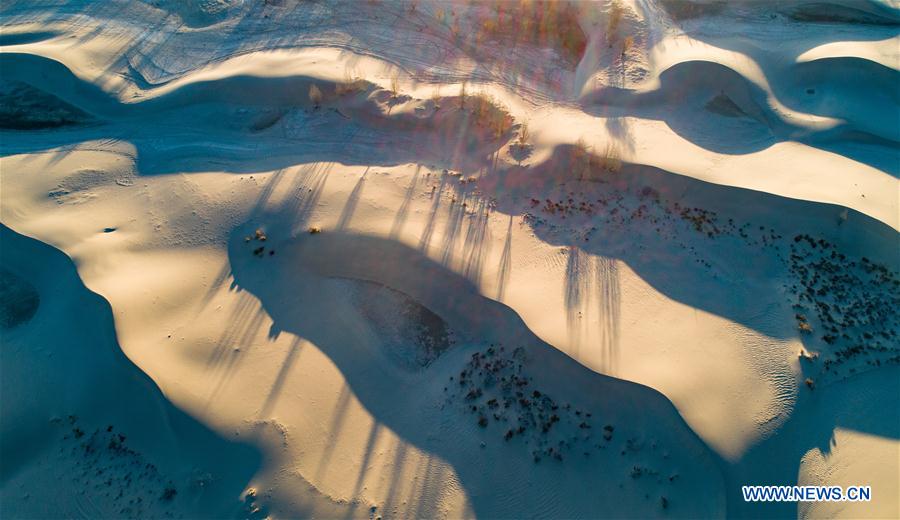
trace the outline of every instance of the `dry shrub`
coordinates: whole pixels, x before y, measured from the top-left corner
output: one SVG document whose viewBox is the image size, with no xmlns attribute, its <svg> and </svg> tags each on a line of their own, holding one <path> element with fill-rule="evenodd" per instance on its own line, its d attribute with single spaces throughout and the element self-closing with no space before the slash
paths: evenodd
<svg viewBox="0 0 900 520">
<path fill-rule="evenodd" d="M 579 138 L 577 142 L 574 145 L 571 152 L 571 166 L 576 177 L 581 178 L 588 176 L 590 172 L 593 153 L 592 147 L 587 144 L 584 138 Z"/>
<path fill-rule="evenodd" d="M 310 100 L 315 107 L 319 107 L 323 99 L 323 95 L 320 89 L 314 84 L 310 86 L 308 95 Z"/>
<path fill-rule="evenodd" d="M 492 97 L 484 93 L 478 93 L 470 97 L 470 105 L 475 121 L 480 125 L 490 129 L 494 138 L 499 138 L 506 134 L 512 127 L 514 121 L 508 110 Z"/>
<path fill-rule="evenodd" d="M 517 142 L 518 145 L 523 146 L 526 144 L 530 136 L 530 135 L 527 123 L 523 123 L 520 127 Z"/>
<path fill-rule="evenodd" d="M 390 91 L 392 95 L 395 99 L 399 94 L 400 90 L 399 75 L 399 71 L 394 71 L 391 76 L 390 81 Z"/>
<path fill-rule="evenodd" d="M 369 82 L 359 77 L 352 74 L 348 71 L 345 71 L 344 77 L 341 83 L 336 84 L 335 88 L 336 94 L 340 96 L 348 94 L 353 94 L 365 91 L 369 88 Z"/>
<path fill-rule="evenodd" d="M 578 9 L 573 2 L 562 0 L 521 0 L 517 2 L 499 2 L 494 5 L 493 12 L 485 17 L 476 28 L 475 41 L 491 39 L 510 43 L 514 46 L 520 43 L 556 48 L 560 50 L 560 54 L 572 65 L 576 65 L 581 58 L 587 43 L 587 37 L 578 23 Z"/>
<path fill-rule="evenodd" d="M 618 0 L 613 0 L 610 5 L 607 23 L 607 39 L 609 44 L 612 45 L 616 38 L 616 33 L 623 17 L 624 12 L 624 8 Z"/>
<path fill-rule="evenodd" d="M 588 145 L 584 139 L 580 138 L 573 147 L 572 156 L 572 165 L 573 171 L 577 177 L 582 178 L 589 177 L 592 171 L 600 170 L 612 173 L 618 173 L 621 169 L 622 163 L 618 149 L 614 144 L 608 143 L 602 154 L 596 154 L 592 146 Z"/>
<path fill-rule="evenodd" d="M 431 93 L 430 97 L 435 110 L 440 109 L 440 103 L 441 97 L 440 86 L 437 86 Z"/>
<path fill-rule="evenodd" d="M 611 143 L 608 143 L 603 155 L 599 157 L 599 167 L 603 170 L 613 173 L 619 172 L 622 165 L 618 149 Z"/>
</svg>

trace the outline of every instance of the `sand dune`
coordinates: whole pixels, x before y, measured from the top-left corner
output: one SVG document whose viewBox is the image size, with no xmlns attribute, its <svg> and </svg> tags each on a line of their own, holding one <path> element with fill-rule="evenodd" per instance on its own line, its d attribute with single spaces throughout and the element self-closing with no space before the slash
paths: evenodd
<svg viewBox="0 0 900 520">
<path fill-rule="evenodd" d="M 246 506 L 237 499 L 247 479 L 258 470 L 260 457 L 251 447 L 226 441 L 169 404 L 158 388 L 123 356 L 116 342 L 108 303 L 83 287 L 70 260 L 56 250 L 2 227 L 2 261 L 4 276 L 15 277 L 19 295 L 31 291 L 39 302 L 25 308 L 22 298 L 4 298 L 4 316 L 14 315 L 17 319 L 5 322 L 2 364 L 3 420 L 3 515 L 11 517 L 52 517 L 76 515 L 85 517 L 168 516 L 175 514 L 209 517 L 237 514 Z M 222 496 L 236 497 L 222 502 Z"/>
<path fill-rule="evenodd" d="M 117 1 L 50 4 L 7 2 L 0 9 L 0 206 L 2 210 L 2 460 L 0 492 L 3 517 L 422 518 L 897 517 L 898 407 L 900 240 L 897 8 L 885 2 L 628 1 L 523 3 L 360 1 Z M 872 485 L 872 502 L 760 504 L 742 501 L 740 485 Z"/>
</svg>

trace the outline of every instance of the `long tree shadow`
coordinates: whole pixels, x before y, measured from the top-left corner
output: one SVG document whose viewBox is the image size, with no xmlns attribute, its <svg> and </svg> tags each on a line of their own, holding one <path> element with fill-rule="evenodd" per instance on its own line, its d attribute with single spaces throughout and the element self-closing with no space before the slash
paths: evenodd
<svg viewBox="0 0 900 520">
<path fill-rule="evenodd" d="M 582 171 L 577 154 L 571 147 L 559 147 L 548 161 L 529 169 L 516 167 L 497 171 L 479 183 L 486 196 L 496 199 L 498 211 L 512 215 L 524 214 L 536 235 L 548 243 L 577 250 L 602 258 L 619 259 L 660 292 L 677 301 L 710 312 L 775 338 L 797 337 L 798 333 L 790 317 L 793 313 L 782 283 L 787 279 L 787 244 L 796 234 L 811 233 L 879 261 L 896 271 L 900 269 L 895 253 L 900 235 L 887 225 L 860 214 L 840 224 L 841 209 L 831 205 L 785 198 L 762 192 L 708 183 L 645 166 L 627 164 L 615 173 L 596 168 L 584 180 L 572 179 L 571 171 Z M 577 313 L 586 290 L 584 276 L 588 269 L 575 255 L 570 255 L 565 298 L 568 308 Z M 610 278 L 603 294 L 618 292 Z M 767 208 L 763 213 L 750 208 Z M 535 196 L 547 197 L 539 202 Z"/>
<path fill-rule="evenodd" d="M 279 251 L 275 257 L 259 258 L 251 254 L 243 240 L 246 229 L 237 229 L 229 243 L 229 256 L 236 288 L 254 294 L 273 321 L 272 336 L 288 332 L 316 346 L 335 363 L 355 396 L 378 422 L 421 450 L 447 461 L 456 472 L 477 516 L 516 516 L 543 511 L 557 511 L 568 516 L 594 515 L 621 493 L 615 482 L 627 476 L 626 460 L 614 450 L 595 450 L 589 458 L 578 453 L 560 463 L 536 463 L 525 438 L 504 441 L 501 423 L 479 427 L 462 397 L 454 398 L 444 388 L 457 383 L 448 378 L 470 361 L 473 353 L 490 345 L 524 349 L 520 372 L 527 373 L 534 388 L 614 425 L 617 438 L 652 439 L 679 449 L 670 452 L 675 460 L 689 453 L 692 463 L 678 463 L 685 481 L 717 488 L 719 461 L 689 429 L 666 398 L 649 388 L 596 374 L 537 338 L 511 309 L 480 295 L 471 282 L 415 250 L 390 239 L 332 232 L 295 237 L 270 235 L 267 242 Z M 367 332 L 366 321 L 344 297 L 348 282 L 374 282 L 406 295 L 442 318 L 455 333 L 458 342 L 432 363 L 412 371 L 399 368 Z M 717 502 L 678 506 L 686 508 L 671 511 L 676 516 L 715 514 Z M 414 506 L 427 517 L 436 511 L 421 501 Z M 527 488 L 525 480 L 543 483 L 537 488 Z M 338 422 L 329 435 L 338 436 L 342 425 Z M 343 413 L 338 411 L 331 422 L 340 421 Z M 485 446 L 478 456 L 472 456 L 479 445 Z M 401 478 L 397 467 L 392 479 Z"/>
<path fill-rule="evenodd" d="M 239 239 L 230 241 L 229 254 L 236 286 L 255 295 L 273 321 L 273 334 L 292 333 L 321 349 L 337 366 L 355 395 L 375 418 L 368 445 L 381 427 L 388 427 L 409 443 L 451 464 L 469 495 L 476 515 L 517 514 L 537 510 L 597 513 L 603 502 L 584 499 L 589 495 L 604 495 L 615 483 L 595 473 L 599 463 L 607 474 L 615 474 L 615 460 L 593 459 L 587 466 L 567 459 L 563 465 L 574 464 L 573 469 L 535 465 L 521 441 L 498 440 L 493 423 L 484 430 L 475 426 L 465 404 L 456 407 L 441 387 L 456 382 L 447 380 L 447 374 L 455 374 L 479 343 L 523 347 L 527 353 L 522 371 L 531 375 L 534 387 L 600 417 L 628 437 L 666 439 L 658 442 L 697 442 L 691 434 L 686 437 L 679 417 L 677 428 L 665 427 L 674 437 L 658 437 L 653 425 L 670 424 L 672 406 L 654 391 L 593 373 L 536 338 L 510 309 L 481 296 L 470 282 L 413 249 L 391 240 L 370 236 L 327 233 L 274 240 L 279 253 L 275 260 L 254 258 Z M 728 462 L 713 458 L 726 477 L 729 515 L 757 517 L 761 511 L 778 517 L 796 514 L 792 504 L 757 505 L 744 503 L 738 493 L 742 482 L 796 484 L 802 457 L 815 448 L 827 454 L 836 428 L 892 439 L 900 438 L 895 413 L 879 414 L 883 401 L 891 411 L 897 394 L 893 367 L 840 383 L 801 397 L 791 417 L 773 436 L 754 447 L 738 461 Z M 334 280 L 372 281 L 402 292 L 434 311 L 459 333 L 459 343 L 428 367 L 412 372 L 396 369 L 363 331 L 354 310 L 341 295 L 347 288 Z M 603 259 L 598 266 L 596 289 L 613 303 L 618 289 L 613 266 Z M 561 486 L 548 485 L 552 498 L 542 494 L 521 497 L 517 471 L 536 483 L 551 478 Z M 470 457 L 471 450 L 481 442 L 488 444 L 480 457 Z M 424 501 L 417 503 L 426 515 L 434 513 Z M 497 499 L 501 497 L 516 497 L 516 505 Z M 581 486 L 589 486 L 592 492 L 582 496 Z M 400 467 L 407 456 L 398 451 Z M 401 488 L 394 473 L 392 487 Z M 862 391 L 847 390 L 863 384 Z M 364 476 L 357 476 L 357 489 Z M 480 494 L 490 487 L 492 494 Z"/>
</svg>

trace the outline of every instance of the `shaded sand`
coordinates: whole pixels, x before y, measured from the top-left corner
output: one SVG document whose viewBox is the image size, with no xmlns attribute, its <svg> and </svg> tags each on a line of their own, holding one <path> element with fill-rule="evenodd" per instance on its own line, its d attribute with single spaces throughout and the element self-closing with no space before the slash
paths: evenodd
<svg viewBox="0 0 900 520">
<path fill-rule="evenodd" d="M 14 328 L 29 321 L 37 311 L 40 304 L 40 297 L 34 287 L 28 282 L 7 269 L 2 269 L 0 273 L 0 299 L 2 303 L 0 309 L 0 327 L 5 330 Z"/>
<path fill-rule="evenodd" d="M 39 294 L 41 304 L 31 320 L 4 331 L 2 355 L 2 456 L 3 516 L 8 517 L 55 517 L 77 515 L 92 517 L 220 517 L 240 514 L 245 506 L 239 497 L 248 478 L 258 470 L 260 457 L 252 448 L 224 440 L 169 404 L 155 385 L 122 355 L 116 342 L 108 303 L 83 287 L 70 260 L 58 251 L 2 227 L 4 285 L 16 282 L 20 295 L 30 287 L 35 304 Z M 20 314 L 22 298 L 7 300 L 13 302 Z"/>
</svg>

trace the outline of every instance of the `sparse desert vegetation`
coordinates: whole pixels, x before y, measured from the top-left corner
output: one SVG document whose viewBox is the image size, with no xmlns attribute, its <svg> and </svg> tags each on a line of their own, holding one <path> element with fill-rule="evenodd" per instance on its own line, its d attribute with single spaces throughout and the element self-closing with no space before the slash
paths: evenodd
<svg viewBox="0 0 900 520">
<path fill-rule="evenodd" d="M 592 178 L 593 175 L 604 172 L 611 173 L 616 173 L 620 171 L 622 166 L 622 162 L 620 158 L 618 148 L 612 143 L 607 143 L 603 151 L 599 153 L 581 137 L 574 145 L 571 150 L 570 160 L 572 169 L 577 178 L 587 179 Z"/>
<path fill-rule="evenodd" d="M 347 71 L 345 74 L 342 82 L 337 83 L 335 86 L 337 96 L 350 95 L 367 91 L 371 87 L 371 83 Z"/>
<path fill-rule="evenodd" d="M 619 0 L 612 0 L 609 4 L 607 16 L 606 37 L 609 46 L 612 47 L 614 42 L 618 39 L 618 32 L 623 16 L 625 12 L 625 8 Z"/>
<path fill-rule="evenodd" d="M 400 87 L 399 72 L 394 70 L 390 77 L 390 83 L 389 87 L 391 93 L 394 98 L 398 97 L 400 91 Z"/>
<path fill-rule="evenodd" d="M 464 107 L 468 109 L 478 124 L 489 129 L 493 138 L 498 139 L 507 134 L 512 128 L 514 121 L 507 108 L 503 106 L 493 97 L 484 93 L 477 93 L 465 98 Z"/>
<path fill-rule="evenodd" d="M 80 0 L 69 2 L 5 2 L 0 8 L 0 432 L 0 518 L 250 518 L 830 518 L 900 518 L 895 489 L 900 415 L 900 284 L 896 74 L 889 53 L 900 10 L 883 2 L 730 2 L 715 0 L 400 0 L 396 1 Z M 735 498 L 741 483 L 795 486 L 872 485 L 870 501 L 761 503 Z"/>
<path fill-rule="evenodd" d="M 556 49 L 564 60 L 572 67 L 578 63 L 587 44 L 587 38 L 578 23 L 578 10 L 575 3 L 563 0 L 521 0 L 517 2 L 499 2 L 494 4 L 492 9 L 481 17 L 474 36 L 477 43 L 495 39 L 509 45 L 534 45 Z"/>
<path fill-rule="evenodd" d="M 308 98 L 315 108 L 319 108 L 323 100 L 323 95 L 321 90 L 314 84 L 309 87 Z"/>
</svg>

